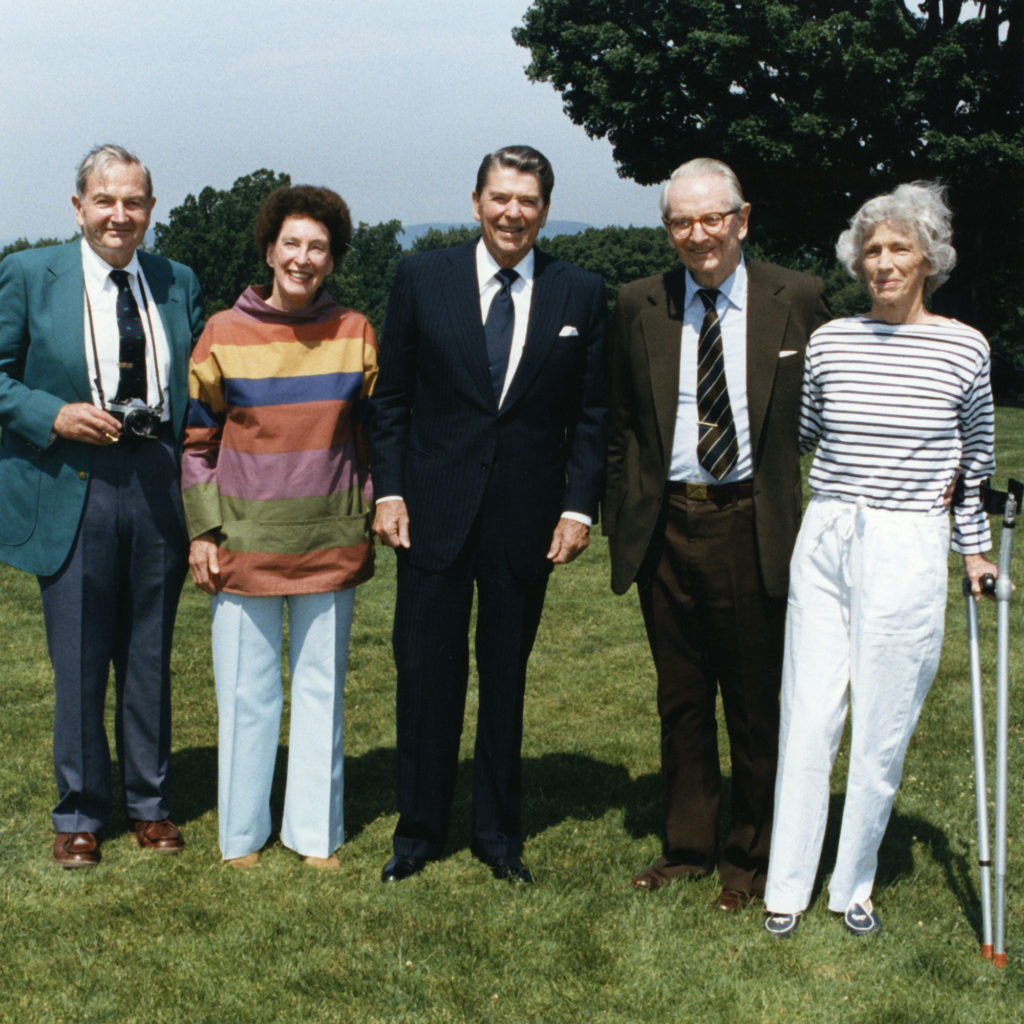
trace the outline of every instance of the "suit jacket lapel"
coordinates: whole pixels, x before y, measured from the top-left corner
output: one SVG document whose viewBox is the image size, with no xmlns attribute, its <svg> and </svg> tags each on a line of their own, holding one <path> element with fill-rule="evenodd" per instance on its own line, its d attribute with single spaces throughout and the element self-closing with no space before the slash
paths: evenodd
<svg viewBox="0 0 1024 1024">
<path fill-rule="evenodd" d="M 552 345 L 556 342 L 560 328 L 565 325 L 559 323 L 567 298 L 561 285 L 562 267 L 548 255 L 535 248 L 534 277 L 528 324 L 523 353 L 500 411 L 504 414 L 528 389 L 532 381 L 544 363 Z"/>
<path fill-rule="evenodd" d="M 148 289 L 160 317 L 169 349 L 171 370 L 169 382 L 171 423 L 176 424 L 187 403 L 187 376 L 183 368 L 187 368 L 192 343 L 191 330 L 185 306 L 186 297 L 181 286 L 175 282 L 170 266 L 165 260 L 152 257 L 149 253 L 139 251 L 138 256 Z"/>
<path fill-rule="evenodd" d="M 74 241 L 56 249 L 48 270 L 49 276 L 45 290 L 46 310 L 51 322 L 50 336 L 62 354 L 62 364 L 77 397 L 84 402 L 92 402 L 88 365 L 85 352 L 84 309 L 84 283 L 81 260 L 80 242 Z"/>
<path fill-rule="evenodd" d="M 748 261 L 747 354 L 747 386 L 748 412 L 753 462 L 756 469 L 758 462 L 760 441 L 789 315 L 789 306 L 778 297 L 784 286 L 767 280 L 757 261 Z"/>
<path fill-rule="evenodd" d="M 683 270 L 675 269 L 663 275 L 659 284 L 650 295 L 651 308 L 642 317 L 644 339 L 650 371 L 653 401 L 662 448 L 662 455 L 667 467 L 671 454 L 679 403 L 679 385 L 684 289 Z"/>
<path fill-rule="evenodd" d="M 475 254 L 477 239 L 451 250 L 446 254 L 451 263 L 451 272 L 443 274 L 438 281 L 438 289 L 447 309 L 452 330 L 452 339 L 455 346 L 454 365 L 463 365 L 482 395 L 488 396 L 491 403 L 495 403 L 487 357 L 483 326 L 480 314 L 480 294 L 476 271 Z"/>
</svg>

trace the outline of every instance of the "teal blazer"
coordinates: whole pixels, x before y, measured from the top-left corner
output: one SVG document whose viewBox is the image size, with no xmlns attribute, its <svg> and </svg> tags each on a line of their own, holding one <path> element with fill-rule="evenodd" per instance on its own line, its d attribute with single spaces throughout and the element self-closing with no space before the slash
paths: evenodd
<svg viewBox="0 0 1024 1024">
<path fill-rule="evenodd" d="M 79 240 L 68 244 L 13 253 L 0 261 L 0 530 L 0 561 L 37 575 L 51 575 L 60 568 L 71 548 L 82 513 L 95 446 L 52 436 L 52 427 L 59 408 L 68 403 L 92 401 L 85 351 L 83 319 L 83 277 Z M 158 310 L 170 350 L 170 418 L 175 435 L 180 441 L 187 407 L 187 371 L 190 352 L 202 328 L 202 303 L 198 280 L 190 269 L 159 256 L 139 251 L 138 256 L 152 298 Z"/>
</svg>

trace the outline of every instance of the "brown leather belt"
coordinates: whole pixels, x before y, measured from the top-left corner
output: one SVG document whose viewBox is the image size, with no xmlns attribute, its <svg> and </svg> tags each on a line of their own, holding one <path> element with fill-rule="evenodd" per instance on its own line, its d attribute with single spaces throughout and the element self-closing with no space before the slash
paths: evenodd
<svg viewBox="0 0 1024 1024">
<path fill-rule="evenodd" d="M 668 493 L 683 495 L 691 500 L 700 501 L 712 501 L 719 505 L 728 503 L 735 500 L 744 499 L 752 497 L 754 488 L 752 479 L 738 482 L 722 484 L 709 484 L 668 481 Z"/>
</svg>

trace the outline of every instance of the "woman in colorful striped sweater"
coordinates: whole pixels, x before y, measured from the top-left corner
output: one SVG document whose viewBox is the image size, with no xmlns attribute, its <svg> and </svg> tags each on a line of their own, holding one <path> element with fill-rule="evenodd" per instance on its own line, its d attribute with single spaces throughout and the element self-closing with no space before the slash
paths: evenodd
<svg viewBox="0 0 1024 1024">
<path fill-rule="evenodd" d="M 212 596 L 212 645 L 219 720 L 218 834 L 223 860 L 238 867 L 254 866 L 271 832 L 269 801 L 282 709 L 281 659 L 284 607 L 288 606 L 291 701 L 288 771 L 281 841 L 315 867 L 338 868 L 335 851 L 343 840 L 343 787 L 342 704 L 355 586 L 373 575 L 373 551 L 369 526 L 372 497 L 362 410 L 377 378 L 376 341 L 364 316 L 336 304 L 321 286 L 350 245 L 352 228 L 347 204 L 331 190 L 302 186 L 277 189 L 264 201 L 255 224 L 256 242 L 274 276 L 270 287 L 248 287 L 231 309 L 212 316 L 193 353 L 182 474 L 193 582 Z"/>
<path fill-rule="evenodd" d="M 780 938 L 792 933 L 809 902 L 821 851 L 829 801 L 829 778 L 849 707 L 851 715 L 850 763 L 836 865 L 829 884 L 829 909 L 843 915 L 847 930 L 866 935 L 882 929 L 871 900 L 879 847 L 891 812 L 907 746 L 937 668 L 943 638 L 949 535 L 946 494 L 959 475 L 968 498 L 954 509 L 953 542 L 978 597 L 982 575 L 999 571 L 983 554 L 989 546 L 989 530 L 978 487 L 993 470 L 994 424 L 987 341 L 975 329 L 929 312 L 924 301 L 948 276 L 955 262 L 950 213 L 939 185 L 915 182 L 868 201 L 857 213 L 837 244 L 838 255 L 872 298 L 869 315 L 832 321 L 811 334 L 806 353 L 800 428 L 801 449 L 817 448 L 809 478 L 812 494 L 792 556 L 785 643 L 777 786 L 766 895 L 766 930 Z"/>
</svg>

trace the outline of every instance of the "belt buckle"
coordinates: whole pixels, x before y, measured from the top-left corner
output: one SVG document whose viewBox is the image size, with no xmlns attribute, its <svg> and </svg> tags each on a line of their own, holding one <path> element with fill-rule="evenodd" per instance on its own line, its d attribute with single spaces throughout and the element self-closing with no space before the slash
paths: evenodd
<svg viewBox="0 0 1024 1024">
<path fill-rule="evenodd" d="M 702 501 L 709 501 L 709 496 L 707 485 L 702 483 L 696 484 L 687 484 L 686 491 L 687 497 L 693 500 Z"/>
</svg>

